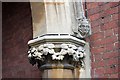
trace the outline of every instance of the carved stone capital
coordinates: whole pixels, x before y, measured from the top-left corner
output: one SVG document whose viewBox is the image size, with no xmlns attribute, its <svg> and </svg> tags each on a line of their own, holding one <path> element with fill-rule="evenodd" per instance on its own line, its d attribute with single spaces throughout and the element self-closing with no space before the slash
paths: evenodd
<svg viewBox="0 0 120 80">
<path fill-rule="evenodd" d="M 75 67 L 82 66 L 83 66 L 83 60 L 85 56 L 85 51 L 84 47 L 85 43 L 83 40 L 80 40 L 75 37 L 68 35 L 61 35 L 57 36 L 51 35 L 53 36 L 49 37 L 46 35 L 45 36 L 39 37 L 36 39 L 34 39 L 28 42 L 28 43 L 30 47 L 28 51 L 28 56 L 29 60 L 32 65 L 38 64 L 38 67 L 40 67 L 44 65 L 44 64 L 48 64 L 49 63 L 51 64 L 58 63 L 56 64 L 61 63 L 66 63 Z M 77 42 L 78 40 L 79 44 Z M 67 40 L 69 41 L 66 41 Z"/>
</svg>

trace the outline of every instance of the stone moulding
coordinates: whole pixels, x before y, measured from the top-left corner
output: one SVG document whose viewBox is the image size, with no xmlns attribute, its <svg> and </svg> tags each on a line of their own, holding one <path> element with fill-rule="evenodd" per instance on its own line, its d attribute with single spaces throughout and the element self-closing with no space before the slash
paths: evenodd
<svg viewBox="0 0 120 80">
<path fill-rule="evenodd" d="M 28 44 L 30 47 L 28 51 L 28 56 L 29 60 L 32 65 L 38 64 L 39 67 L 45 64 L 53 62 L 52 63 L 64 62 L 63 63 L 67 61 L 67 63 L 72 64 L 70 65 L 77 66 L 79 63 L 79 66 L 83 66 L 83 60 L 85 56 L 85 48 L 84 50 L 85 41 L 69 35 L 58 35 L 60 36 L 53 35 L 49 36 L 45 35 L 46 36 L 39 37 L 35 39 L 29 41 Z"/>
<path fill-rule="evenodd" d="M 28 45 L 31 46 L 39 43 L 48 42 L 59 42 L 57 43 L 62 42 L 70 42 L 75 43 L 79 45 L 85 45 L 86 42 L 85 41 L 72 36 L 68 34 L 53 34 L 55 35 L 51 34 L 47 34 L 49 35 L 44 35 L 36 38 L 32 40 L 28 41 Z"/>
</svg>

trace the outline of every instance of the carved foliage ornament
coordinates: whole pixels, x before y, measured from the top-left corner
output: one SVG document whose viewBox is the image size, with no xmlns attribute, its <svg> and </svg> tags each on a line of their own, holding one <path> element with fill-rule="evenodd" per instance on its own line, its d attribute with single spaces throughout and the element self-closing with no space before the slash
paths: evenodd
<svg viewBox="0 0 120 80">
<path fill-rule="evenodd" d="M 30 48 L 28 52 L 28 56 L 29 60 L 32 60 L 34 57 L 34 60 L 38 60 L 43 61 L 45 60 L 45 56 L 50 55 L 51 55 L 52 60 L 56 60 L 61 61 L 65 58 L 65 55 L 69 54 L 67 55 L 72 56 L 74 62 L 75 60 L 77 62 L 81 61 L 82 63 L 82 61 L 85 56 L 85 49 L 84 48 L 80 46 L 81 47 L 76 47 L 75 45 L 69 44 L 61 44 L 59 48 L 61 50 L 56 52 L 55 49 L 56 48 L 54 44 L 44 44 L 37 47 L 34 47 Z M 35 61 L 34 65 L 36 63 Z"/>
</svg>

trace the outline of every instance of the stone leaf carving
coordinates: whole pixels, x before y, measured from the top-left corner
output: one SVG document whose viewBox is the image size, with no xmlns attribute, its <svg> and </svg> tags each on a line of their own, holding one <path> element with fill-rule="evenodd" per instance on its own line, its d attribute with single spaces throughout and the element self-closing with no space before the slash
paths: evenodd
<svg viewBox="0 0 120 80">
<path fill-rule="evenodd" d="M 82 63 L 82 61 L 85 56 L 85 50 L 82 46 L 78 47 L 74 46 L 76 45 L 68 44 L 61 44 L 59 48 L 61 49 L 60 52 L 55 52 L 55 48 L 56 48 L 54 44 L 45 44 L 41 45 L 37 47 L 33 47 L 29 49 L 28 53 L 28 57 L 30 61 L 34 60 L 32 64 L 34 65 L 35 63 L 36 65 L 35 60 L 45 61 L 44 60 L 45 57 L 43 56 L 51 55 L 52 60 L 60 60 L 60 61 L 64 59 L 66 54 L 70 55 L 68 56 L 73 56 L 73 61 L 77 61 L 75 62 L 81 61 Z"/>
</svg>

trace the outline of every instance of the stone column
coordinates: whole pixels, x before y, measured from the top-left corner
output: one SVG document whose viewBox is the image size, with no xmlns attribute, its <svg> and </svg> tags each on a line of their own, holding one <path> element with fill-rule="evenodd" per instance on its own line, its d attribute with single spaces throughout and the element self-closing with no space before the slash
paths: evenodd
<svg viewBox="0 0 120 80">
<path fill-rule="evenodd" d="M 35 3 L 31 3 L 32 16 L 33 22 L 33 40 L 30 40 L 28 43 L 29 47 L 28 56 L 30 63 L 33 65 L 37 64 L 37 65 L 41 72 L 42 70 L 42 78 L 70 78 L 74 79 L 75 78 L 79 78 L 79 69 L 82 67 L 84 67 L 83 62 L 84 57 L 85 59 L 85 51 L 84 47 L 86 42 L 84 40 L 85 36 L 89 33 L 90 29 L 89 30 L 89 26 L 90 28 L 88 20 L 85 18 L 83 18 L 77 19 L 78 13 L 76 14 L 70 11 L 75 9 L 71 8 L 73 9 L 70 8 L 74 6 L 70 5 L 73 4 L 75 5 L 76 4 L 72 2 L 68 2 L 68 0 L 62 1 L 63 2 L 59 2 L 56 0 L 52 0 L 52 2 Z M 74 30 L 73 28 L 73 24 L 77 24 L 76 26 L 74 25 Z M 76 31 L 77 30 L 76 34 L 74 31 L 75 30 Z M 78 8 L 77 6 L 76 10 L 76 12 Z M 83 32 L 83 33 L 80 32 L 84 31 Z M 82 21 L 80 20 L 83 19 Z M 74 22 L 73 20 L 74 18 Z"/>
<path fill-rule="evenodd" d="M 82 61 L 85 56 L 84 48 L 85 42 L 85 41 L 78 39 L 75 37 L 68 35 L 47 35 L 43 36 L 33 40 L 30 40 L 28 43 L 30 47 L 31 45 L 31 47 L 28 52 L 29 53 L 28 57 L 30 61 L 30 63 L 34 65 L 35 64 L 37 64 L 39 69 L 43 72 L 42 76 L 44 77 L 42 78 L 75 78 L 76 74 L 74 69 L 77 68 L 79 68 L 83 66 L 82 63 Z"/>
</svg>

